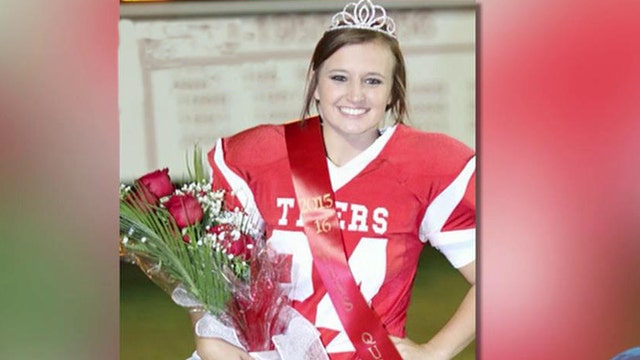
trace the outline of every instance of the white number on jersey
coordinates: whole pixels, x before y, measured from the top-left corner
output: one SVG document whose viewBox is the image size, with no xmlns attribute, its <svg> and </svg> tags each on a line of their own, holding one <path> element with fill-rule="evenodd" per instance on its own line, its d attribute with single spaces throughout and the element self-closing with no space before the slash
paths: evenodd
<svg viewBox="0 0 640 360">
<path fill-rule="evenodd" d="M 294 300 L 303 301 L 313 294 L 313 285 L 311 277 L 313 263 L 311 252 L 306 236 L 303 232 L 297 231 L 274 230 L 269 241 L 270 246 L 279 253 L 292 255 L 291 277 L 292 281 L 289 297 Z M 386 256 L 387 238 L 379 238 L 362 237 L 348 261 L 349 266 L 356 282 L 359 286 L 366 301 L 370 304 L 372 298 L 377 294 L 385 278 L 387 261 Z M 339 333 L 327 347 L 327 352 L 343 352 L 355 350 L 344 330 L 343 326 L 327 293 L 317 305 L 316 321 L 315 326 L 339 331 Z"/>
</svg>

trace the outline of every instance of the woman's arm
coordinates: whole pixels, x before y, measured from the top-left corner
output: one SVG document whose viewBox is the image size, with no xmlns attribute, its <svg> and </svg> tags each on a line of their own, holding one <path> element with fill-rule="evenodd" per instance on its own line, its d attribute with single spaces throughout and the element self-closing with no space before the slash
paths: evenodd
<svg viewBox="0 0 640 360">
<path fill-rule="evenodd" d="M 254 360 L 248 353 L 237 347 L 221 339 L 215 338 L 206 338 L 195 335 L 196 350 L 199 357 L 203 360 Z M 195 334 L 195 325 L 200 318 L 204 315 L 204 312 L 190 312 L 190 317 L 192 322 L 194 334 Z"/>
<path fill-rule="evenodd" d="M 392 337 L 391 338 L 403 359 L 407 360 L 412 359 L 433 360 L 451 359 L 472 342 L 475 336 L 475 260 L 473 262 L 460 268 L 459 270 L 468 282 L 472 285 L 455 313 L 452 317 L 438 333 L 426 343 L 418 345 L 407 338 L 403 339 Z"/>
</svg>

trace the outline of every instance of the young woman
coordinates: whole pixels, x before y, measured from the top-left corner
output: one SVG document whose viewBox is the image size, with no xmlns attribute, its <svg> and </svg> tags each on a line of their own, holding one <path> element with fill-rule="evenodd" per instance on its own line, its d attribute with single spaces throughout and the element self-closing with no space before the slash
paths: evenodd
<svg viewBox="0 0 640 360">
<path fill-rule="evenodd" d="M 218 141 L 209 155 L 214 187 L 232 190 L 247 211 L 256 214 L 256 225 L 265 227 L 271 248 L 292 258 L 289 296 L 295 309 L 318 329 L 325 351 L 331 359 L 450 359 L 472 341 L 475 334 L 475 157 L 472 150 L 460 142 L 445 135 L 418 131 L 402 124 L 406 113 L 404 60 L 395 35 L 395 25 L 380 6 L 362 0 L 351 4 L 333 18 L 332 24 L 318 43 L 311 60 L 302 121 L 286 125 L 263 125 Z M 437 247 L 472 285 L 468 293 L 447 325 L 424 344 L 417 344 L 405 337 L 406 312 L 421 250 L 426 242 Z M 197 352 L 202 359 L 252 359 L 247 353 L 219 339 L 197 338 Z M 303 195 L 307 188 L 321 188 L 314 209 Z M 365 19 L 358 16 L 362 7 L 379 16 Z M 320 144 L 321 158 L 312 157 L 314 143 Z M 392 117 L 393 125 L 383 129 L 386 116 Z M 314 105 L 319 116 L 309 116 Z"/>
</svg>

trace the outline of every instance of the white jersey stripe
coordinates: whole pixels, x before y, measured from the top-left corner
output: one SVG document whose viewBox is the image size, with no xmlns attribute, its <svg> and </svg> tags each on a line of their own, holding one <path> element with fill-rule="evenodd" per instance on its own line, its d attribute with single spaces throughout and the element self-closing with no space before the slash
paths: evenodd
<svg viewBox="0 0 640 360">
<path fill-rule="evenodd" d="M 331 160 L 327 158 L 327 164 L 330 176 L 330 181 L 332 186 L 332 190 L 336 192 L 355 177 L 370 163 L 378 156 L 393 134 L 397 126 L 397 124 L 389 128 L 381 129 L 382 134 L 374 142 L 374 143 L 347 163 L 340 167 L 336 166 Z"/>
<path fill-rule="evenodd" d="M 429 206 L 421 223 L 420 230 L 420 237 L 423 242 L 430 240 L 435 235 L 439 233 L 450 216 L 465 194 L 468 184 L 475 170 L 475 155 L 468 162 L 460 173 L 452 183 L 435 198 Z"/>
<path fill-rule="evenodd" d="M 264 226 L 264 220 L 257 207 L 254 196 L 248 184 L 239 176 L 230 169 L 225 162 L 224 157 L 224 153 L 221 139 L 218 139 L 215 146 L 214 157 L 214 162 L 228 183 L 235 196 L 243 207 L 244 211 L 249 215 L 249 220 L 255 227 L 255 229 L 262 229 Z"/>
<path fill-rule="evenodd" d="M 431 235 L 429 241 L 434 245 L 452 245 L 450 246 L 462 245 L 470 240 L 473 240 L 475 237 L 475 228 L 469 228 L 471 229 L 458 230 L 446 231 Z"/>
<path fill-rule="evenodd" d="M 459 268 L 475 260 L 475 228 L 473 229 L 458 230 L 443 232 L 441 232 L 430 237 L 431 244 L 444 254 L 449 261 L 455 268 Z"/>
</svg>

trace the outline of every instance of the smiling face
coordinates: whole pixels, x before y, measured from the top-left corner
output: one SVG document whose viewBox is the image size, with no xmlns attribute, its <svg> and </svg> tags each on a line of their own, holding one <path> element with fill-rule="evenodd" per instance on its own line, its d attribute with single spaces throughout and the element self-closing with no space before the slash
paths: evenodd
<svg viewBox="0 0 640 360">
<path fill-rule="evenodd" d="M 385 44 L 376 41 L 343 46 L 324 61 L 317 71 L 317 86 L 313 94 L 318 103 L 318 108 L 324 123 L 325 136 L 333 136 L 337 135 L 347 139 L 368 138 L 376 139 L 378 126 L 384 118 L 387 106 L 390 101 L 393 82 L 393 72 L 395 61 L 390 49 Z"/>
</svg>

